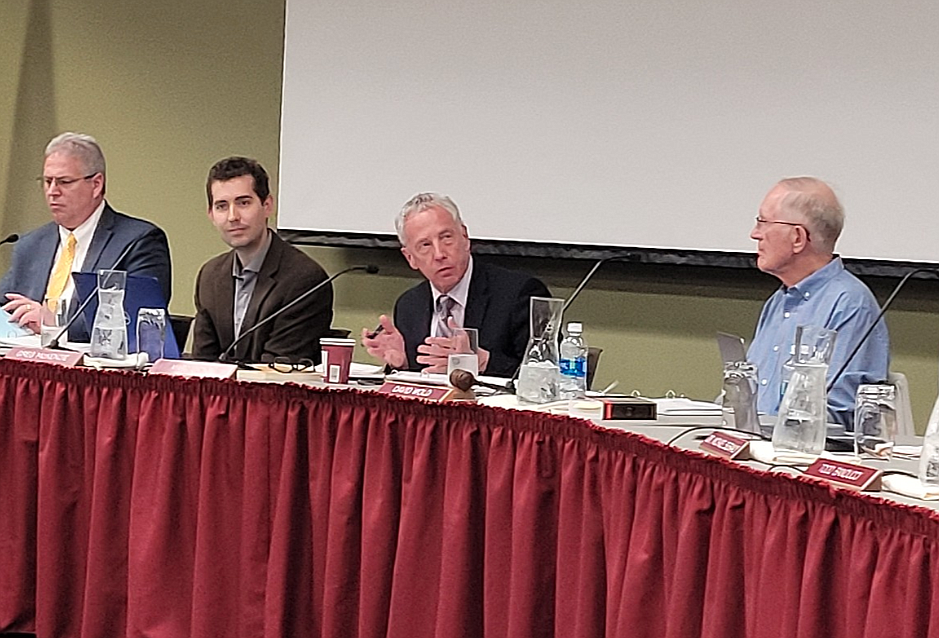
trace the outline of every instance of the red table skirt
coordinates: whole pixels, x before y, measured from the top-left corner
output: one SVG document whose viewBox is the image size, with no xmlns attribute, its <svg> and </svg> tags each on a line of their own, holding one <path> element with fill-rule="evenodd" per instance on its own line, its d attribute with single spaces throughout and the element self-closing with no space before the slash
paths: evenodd
<svg viewBox="0 0 939 638">
<path fill-rule="evenodd" d="M 36 631 L 41 638 L 378 636 L 595 637 L 905 637 L 939 635 L 939 518 L 927 510 L 891 505 L 793 478 L 766 474 L 567 418 L 466 406 L 438 406 L 366 393 L 217 381 L 147 377 L 4 362 L 0 362 L 0 631 Z"/>
</svg>

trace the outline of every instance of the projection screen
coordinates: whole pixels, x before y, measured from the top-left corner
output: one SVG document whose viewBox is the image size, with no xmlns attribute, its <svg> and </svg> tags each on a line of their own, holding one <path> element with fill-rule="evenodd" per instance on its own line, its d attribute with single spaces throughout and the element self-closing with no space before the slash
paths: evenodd
<svg viewBox="0 0 939 638">
<path fill-rule="evenodd" d="M 606 246 L 720 253 L 754 251 L 749 235 L 762 196 L 782 176 L 811 174 L 832 182 L 847 210 L 847 223 L 838 250 L 847 257 L 894 262 L 939 262 L 936 191 L 939 167 L 939 3 L 923 1 L 719 1 L 509 0 L 478 2 L 287 0 L 278 225 L 296 237 L 326 235 L 322 242 L 390 237 L 396 211 L 414 192 L 432 190 L 448 194 L 459 204 L 472 237 L 515 245 Z"/>
</svg>

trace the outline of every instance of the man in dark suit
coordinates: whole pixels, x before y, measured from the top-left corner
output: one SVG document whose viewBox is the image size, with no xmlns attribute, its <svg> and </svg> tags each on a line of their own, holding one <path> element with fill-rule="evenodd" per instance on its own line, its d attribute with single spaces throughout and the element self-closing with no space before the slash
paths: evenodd
<svg viewBox="0 0 939 638">
<path fill-rule="evenodd" d="M 511 376 L 520 365 L 529 336 L 529 301 L 532 296 L 549 297 L 550 293 L 543 283 L 533 277 L 476 261 L 471 257 L 468 233 L 455 203 L 448 197 L 434 193 L 421 193 L 407 202 L 395 220 L 402 251 L 410 266 L 424 275 L 427 280 L 406 292 L 396 301 L 393 321 L 385 315 L 380 316 L 380 330 L 373 334 L 363 329 L 362 342 L 370 354 L 379 358 L 392 368 L 416 370 L 426 367 L 430 372 L 446 372 L 448 355 L 458 347 L 451 331 L 460 327 L 477 328 L 479 343 L 479 371 L 492 375 Z"/>
<path fill-rule="evenodd" d="M 23 236 L 15 246 L 11 266 L 0 282 L 0 294 L 5 302 L 3 307 L 18 324 L 39 332 L 43 299 L 68 299 L 71 313 L 77 306 L 71 272 L 94 272 L 100 269 L 117 268 L 133 275 L 154 277 L 159 281 L 167 302 L 171 293 L 171 267 L 166 234 L 154 224 L 114 211 L 105 200 L 106 173 L 104 155 L 92 136 L 63 132 L 46 146 L 42 180 L 45 196 L 54 221 Z M 72 340 L 88 340 L 89 327 L 79 320 L 69 335 Z"/>
<path fill-rule="evenodd" d="M 217 162 L 211 169 L 207 180 L 208 216 L 232 250 L 207 262 L 198 275 L 195 297 L 197 312 L 194 324 L 193 356 L 198 359 L 217 360 L 241 334 L 293 301 L 318 283 L 327 279 L 326 273 L 316 262 L 278 237 L 266 226 L 274 205 L 266 171 L 254 160 L 241 157 L 230 157 Z M 319 340 L 329 329 L 332 318 L 333 287 L 328 285 L 244 338 L 229 355 L 233 360 L 258 362 L 284 358 L 292 360 L 307 359 L 317 363 L 320 359 Z"/>
</svg>

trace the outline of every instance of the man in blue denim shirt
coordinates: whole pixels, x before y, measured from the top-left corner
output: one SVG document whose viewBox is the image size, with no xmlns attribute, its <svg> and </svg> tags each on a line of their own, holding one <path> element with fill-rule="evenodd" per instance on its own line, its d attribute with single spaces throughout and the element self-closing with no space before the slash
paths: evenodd
<svg viewBox="0 0 939 638">
<path fill-rule="evenodd" d="M 841 259 L 833 253 L 844 222 L 844 212 L 832 188 L 813 176 L 783 179 L 768 193 L 760 207 L 751 238 L 757 241 L 757 266 L 781 280 L 782 285 L 764 305 L 747 358 L 758 367 L 759 378 L 758 410 L 777 415 L 781 398 L 781 371 L 790 355 L 797 325 L 810 325 L 836 330 L 837 336 L 829 370 L 829 383 L 880 312 L 877 301 L 866 285 L 844 269 Z M 857 385 L 886 380 L 889 366 L 889 336 L 883 319 L 828 394 L 828 420 L 852 429 Z"/>
</svg>

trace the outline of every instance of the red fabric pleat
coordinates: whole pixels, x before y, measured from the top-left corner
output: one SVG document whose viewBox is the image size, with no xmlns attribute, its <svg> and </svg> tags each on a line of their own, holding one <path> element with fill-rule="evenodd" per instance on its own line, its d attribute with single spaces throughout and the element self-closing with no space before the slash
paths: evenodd
<svg viewBox="0 0 939 638">
<path fill-rule="evenodd" d="M 2 375 L 0 379 L 0 632 L 35 632 L 36 607 L 36 541 L 39 421 L 42 392 L 42 379 Z"/>
<path fill-rule="evenodd" d="M 41 636 L 178 638 L 187 637 L 561 637 L 634 636 L 656 638 L 922 637 L 939 635 L 939 516 L 930 510 L 882 503 L 878 498 L 839 491 L 806 480 L 768 474 L 564 417 L 488 409 L 470 405 L 438 406 L 349 391 L 137 376 L 0 361 L 0 631 L 35 631 Z"/>
<path fill-rule="evenodd" d="M 328 527 L 329 512 L 313 513 L 313 503 L 322 502 L 329 489 L 327 478 L 331 469 L 331 446 L 322 446 L 323 455 L 318 455 L 310 446 L 310 432 L 305 423 L 306 412 L 301 405 L 290 404 L 286 422 L 280 427 L 273 423 L 269 431 L 272 450 L 281 450 L 282 467 L 274 467 L 271 472 L 272 502 L 270 518 L 258 522 L 270 522 L 268 555 L 263 616 L 254 620 L 263 623 L 263 631 L 253 635 L 274 638 L 285 636 L 322 636 L 322 581 L 312 575 L 322 573 L 325 562 L 323 541 Z M 277 434 L 280 430 L 286 434 L 282 442 Z M 323 424 L 323 430 L 329 430 L 328 424 Z"/>
</svg>

